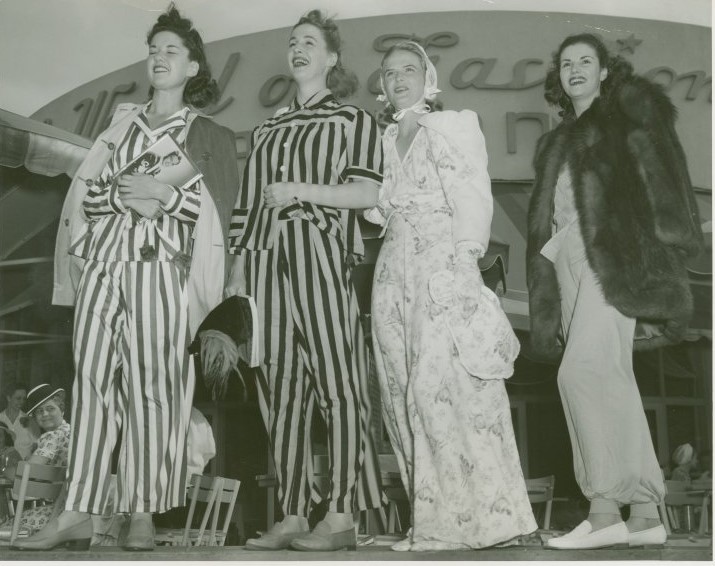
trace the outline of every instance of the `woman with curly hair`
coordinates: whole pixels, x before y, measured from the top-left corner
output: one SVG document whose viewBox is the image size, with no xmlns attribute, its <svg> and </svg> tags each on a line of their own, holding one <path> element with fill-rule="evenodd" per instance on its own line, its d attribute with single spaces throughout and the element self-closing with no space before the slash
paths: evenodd
<svg viewBox="0 0 715 566">
<path fill-rule="evenodd" d="M 527 258 L 532 347 L 537 354 L 554 359 L 563 353 L 558 373 L 558 383 L 571 440 L 576 480 L 590 504 L 589 517 L 568 534 L 549 540 L 549 547 L 559 549 L 595 548 L 621 544 L 636 546 L 665 543 L 666 535 L 656 508 L 666 491 L 633 371 L 632 356 L 634 348 L 653 348 L 681 340 L 692 312 L 692 298 L 683 261 L 701 248 L 702 236 L 684 154 L 674 129 L 675 109 L 660 87 L 633 73 L 630 63 L 609 54 L 601 40 L 590 33 L 566 37 L 555 55 L 546 82 L 546 100 L 561 107 L 562 123 L 538 142 L 535 159 L 536 178 L 530 204 Z M 625 505 L 631 508 L 625 524 L 619 510 Z"/>
<path fill-rule="evenodd" d="M 116 442 L 120 443 L 117 477 L 117 511 L 132 515 L 124 548 L 135 550 L 153 549 L 152 515 L 184 504 L 186 480 L 186 439 L 195 382 L 187 350 L 191 336 L 207 313 L 222 300 L 225 268 L 224 242 L 227 235 L 230 211 L 239 187 L 234 136 L 231 131 L 198 114 L 193 107 L 205 107 L 217 100 L 218 88 L 211 76 L 200 35 L 172 5 L 156 22 L 148 34 L 147 72 L 151 85 L 149 103 L 119 105 L 109 128 L 103 132 L 90 150 L 71 185 L 62 214 L 57 241 L 54 304 L 76 304 L 73 343 L 76 373 L 72 398 L 72 436 L 68 469 L 68 495 L 65 511 L 34 536 L 16 542 L 19 549 L 47 549 L 92 537 L 91 514 L 101 514 L 109 497 L 112 455 Z M 203 175 L 200 180 L 186 186 L 167 185 L 144 173 L 121 174 L 122 168 L 165 135 L 171 135 L 192 158 Z"/>
<path fill-rule="evenodd" d="M 370 407 L 367 389 L 367 352 L 351 275 L 351 259 L 364 253 L 355 210 L 374 206 L 382 176 L 382 153 L 377 123 L 365 110 L 337 101 L 354 93 L 357 79 L 342 66 L 340 33 L 334 21 L 315 9 L 301 18 L 291 31 L 287 47 L 287 62 L 297 87 L 296 99 L 254 130 L 251 153 L 245 166 L 242 187 L 231 222 L 230 252 L 237 254 L 227 294 L 247 293 L 256 299 L 261 326 L 261 369 L 257 371 L 261 409 L 268 434 L 279 484 L 278 496 L 285 518 L 260 538 L 248 540 L 246 547 L 255 550 L 273 550 L 291 547 L 301 550 L 335 550 L 357 546 L 353 518 L 354 510 L 380 507 L 381 499 L 375 453 L 368 428 Z M 326 422 L 329 469 L 328 512 L 310 533 L 307 516 L 311 500 L 311 419 L 316 406 Z"/>
</svg>

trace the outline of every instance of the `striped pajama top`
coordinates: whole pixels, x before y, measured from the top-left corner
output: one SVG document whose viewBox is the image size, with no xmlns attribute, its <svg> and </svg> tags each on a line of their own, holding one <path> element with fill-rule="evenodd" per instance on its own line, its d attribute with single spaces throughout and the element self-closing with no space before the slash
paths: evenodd
<svg viewBox="0 0 715 566">
<path fill-rule="evenodd" d="M 198 181 L 189 187 L 182 189 L 174 187 L 174 193 L 169 203 L 162 206 L 164 213 L 156 219 L 137 217 L 122 204 L 114 178 L 116 173 L 167 132 L 183 147 L 188 132 L 187 121 L 190 110 L 186 107 L 171 116 L 156 128 L 152 130 L 146 116 L 147 105 L 128 129 L 124 137 L 116 146 L 109 161 L 97 179 L 87 181 L 89 188 L 83 204 L 83 210 L 89 221 L 85 225 L 70 249 L 70 254 L 84 258 L 100 261 L 168 261 L 191 254 L 193 227 L 198 217 L 200 208 L 200 185 Z"/>
<path fill-rule="evenodd" d="M 241 188 L 232 217 L 229 234 L 229 253 L 237 254 L 241 249 L 260 250 L 273 248 L 280 220 L 296 218 L 312 222 L 322 230 L 338 238 L 346 252 L 362 256 L 364 251 L 356 210 L 340 209 L 297 201 L 285 208 L 265 208 L 263 202 L 263 189 L 269 184 L 279 182 L 295 182 L 326 185 L 345 184 L 349 179 L 370 180 L 378 184 L 382 183 L 382 149 L 379 129 L 376 120 L 366 111 L 354 106 L 339 103 L 328 89 L 317 93 L 302 105 L 295 98 L 288 108 L 267 120 L 253 131 L 252 150 L 245 166 Z"/>
</svg>

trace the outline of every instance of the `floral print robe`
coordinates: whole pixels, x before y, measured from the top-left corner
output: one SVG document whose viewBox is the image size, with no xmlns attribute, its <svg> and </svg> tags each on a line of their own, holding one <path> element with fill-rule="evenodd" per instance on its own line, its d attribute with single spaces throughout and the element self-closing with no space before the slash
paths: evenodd
<svg viewBox="0 0 715 566">
<path fill-rule="evenodd" d="M 428 289 L 431 276 L 440 270 L 451 270 L 454 253 L 452 211 L 444 188 L 468 185 L 468 180 L 475 172 L 458 147 L 437 131 L 422 126 L 402 160 L 395 147 L 397 126 L 389 125 L 383 137 L 385 157 L 384 182 L 378 207 L 365 214 L 368 219 L 386 224 L 386 233 L 376 265 L 372 296 L 373 340 L 382 396 L 383 416 L 412 508 L 411 550 L 429 550 L 489 547 L 532 532 L 537 528 L 528 498 L 515 441 L 508 398 L 502 379 L 482 380 L 467 373 L 447 329 L 449 309 L 434 302 Z M 461 197 L 450 199 L 457 205 L 469 195 L 467 190 Z"/>
</svg>

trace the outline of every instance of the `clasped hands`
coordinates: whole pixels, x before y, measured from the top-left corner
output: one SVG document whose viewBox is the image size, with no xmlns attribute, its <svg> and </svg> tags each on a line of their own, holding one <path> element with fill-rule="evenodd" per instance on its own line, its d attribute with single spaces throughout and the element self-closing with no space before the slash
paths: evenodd
<svg viewBox="0 0 715 566">
<path fill-rule="evenodd" d="M 142 216 L 151 219 L 156 219 L 163 213 L 161 204 L 166 204 L 169 200 L 173 191 L 172 187 L 156 180 L 153 176 L 144 174 L 130 174 L 121 176 L 116 180 L 119 197 L 124 207 L 135 211 Z"/>
</svg>

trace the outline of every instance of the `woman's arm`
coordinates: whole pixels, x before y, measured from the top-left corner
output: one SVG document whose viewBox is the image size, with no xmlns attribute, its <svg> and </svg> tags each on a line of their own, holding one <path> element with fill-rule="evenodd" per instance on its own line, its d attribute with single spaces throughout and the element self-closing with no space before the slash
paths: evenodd
<svg viewBox="0 0 715 566">
<path fill-rule="evenodd" d="M 302 183 L 282 182 L 271 184 L 264 188 L 264 202 L 268 208 L 287 206 L 293 199 L 318 205 L 344 209 L 361 209 L 374 207 L 377 203 L 379 184 L 367 179 L 351 180 L 347 183 L 338 185 L 325 185 Z"/>
<path fill-rule="evenodd" d="M 144 174 L 122 175 L 118 180 L 118 192 L 124 206 L 129 208 L 127 202 L 144 200 L 155 201 L 159 203 L 163 212 L 174 217 L 183 222 L 196 222 L 200 209 L 200 183 L 196 182 L 189 187 L 182 189 L 157 181 L 153 176 Z M 136 211 L 144 215 L 141 209 Z"/>
<path fill-rule="evenodd" d="M 618 93 L 617 102 L 621 111 L 630 123 L 626 142 L 637 163 L 639 173 L 643 182 L 654 218 L 656 235 L 661 242 L 681 249 L 690 256 L 696 255 L 702 247 L 702 234 L 697 206 L 695 202 L 685 156 L 674 126 L 676 112 L 670 100 L 660 87 L 640 77 L 634 77 L 622 87 Z"/>
<path fill-rule="evenodd" d="M 439 144 L 439 137 L 428 131 L 428 135 L 437 143 L 432 147 L 437 171 L 441 181 L 445 196 L 453 215 L 452 226 L 453 240 L 456 245 L 461 242 L 471 242 L 474 249 L 480 249 L 480 257 L 486 251 L 489 242 L 493 210 L 493 202 L 491 190 L 491 182 L 487 171 L 488 159 L 484 137 L 479 126 L 477 115 L 471 111 L 462 111 L 458 113 L 440 113 L 432 120 L 441 119 L 443 123 L 435 122 L 434 126 L 444 140 Z M 432 129 L 428 122 L 427 129 Z"/>
<path fill-rule="evenodd" d="M 40 455 L 36 454 L 32 454 L 28 459 L 27 461 L 28 463 L 37 464 L 46 464 L 50 462 L 50 458 Z"/>
</svg>

